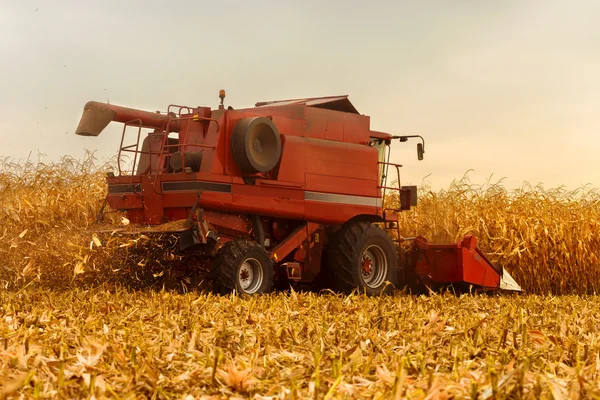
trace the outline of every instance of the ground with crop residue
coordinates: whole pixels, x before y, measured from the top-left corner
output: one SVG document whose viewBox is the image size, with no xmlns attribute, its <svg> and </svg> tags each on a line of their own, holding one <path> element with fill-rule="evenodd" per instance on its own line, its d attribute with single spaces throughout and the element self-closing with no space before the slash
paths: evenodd
<svg viewBox="0 0 600 400">
<path fill-rule="evenodd" d="M 0 358 L 1 393 L 45 397 L 81 398 L 89 396 L 131 398 L 227 398 L 235 396 L 247 398 L 430 398 L 503 398 L 507 396 L 571 398 L 600 396 L 600 346 L 596 334 L 600 317 L 600 301 L 594 297 L 503 297 L 438 295 L 423 297 L 403 295 L 369 298 L 359 295 L 348 296 L 289 293 L 247 298 L 148 291 L 105 290 L 98 288 L 91 290 L 54 291 L 37 289 L 0 293 L 0 330 L 3 340 Z"/>
</svg>

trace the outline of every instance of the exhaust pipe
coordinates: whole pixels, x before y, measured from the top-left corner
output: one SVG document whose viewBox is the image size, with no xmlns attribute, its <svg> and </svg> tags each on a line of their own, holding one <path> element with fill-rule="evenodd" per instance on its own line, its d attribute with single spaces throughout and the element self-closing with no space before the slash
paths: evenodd
<svg viewBox="0 0 600 400">
<path fill-rule="evenodd" d="M 156 113 L 91 101 L 85 105 L 82 116 L 76 130 L 76 134 L 82 136 L 98 136 L 106 127 L 112 121 L 124 123 L 129 123 L 147 128 L 153 128 L 162 130 L 166 130 L 168 124 L 168 132 L 179 132 L 180 128 L 180 121 L 173 117 L 168 115 Z"/>
</svg>

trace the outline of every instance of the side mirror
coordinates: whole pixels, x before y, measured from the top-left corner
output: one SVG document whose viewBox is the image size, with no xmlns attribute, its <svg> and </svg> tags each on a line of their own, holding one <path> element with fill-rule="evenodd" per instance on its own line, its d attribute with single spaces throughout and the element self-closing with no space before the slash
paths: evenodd
<svg viewBox="0 0 600 400">
<path fill-rule="evenodd" d="M 417 151 L 418 159 L 419 161 L 423 160 L 424 150 L 423 145 L 422 143 L 418 143 L 417 146 Z"/>
</svg>

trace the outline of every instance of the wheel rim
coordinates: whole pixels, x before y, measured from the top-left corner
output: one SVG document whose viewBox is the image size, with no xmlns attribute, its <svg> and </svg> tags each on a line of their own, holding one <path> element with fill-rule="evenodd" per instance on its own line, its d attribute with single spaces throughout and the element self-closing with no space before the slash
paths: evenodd
<svg viewBox="0 0 600 400">
<path fill-rule="evenodd" d="M 384 282 L 387 275 L 388 266 L 387 259 L 383 250 L 378 246 L 372 245 L 367 247 L 363 253 L 361 271 L 362 278 L 366 286 L 374 289 L 379 287 Z"/>
<path fill-rule="evenodd" d="M 244 292 L 249 293 L 254 293 L 258 291 L 262 284 L 263 280 L 263 273 L 260 262 L 253 258 L 247 259 L 241 264 L 238 275 L 238 282 L 240 287 Z"/>
</svg>

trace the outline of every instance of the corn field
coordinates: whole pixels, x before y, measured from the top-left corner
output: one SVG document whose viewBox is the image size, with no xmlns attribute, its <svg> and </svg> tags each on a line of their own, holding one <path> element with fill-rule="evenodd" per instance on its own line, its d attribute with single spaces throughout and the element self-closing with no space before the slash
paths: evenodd
<svg viewBox="0 0 600 400">
<path fill-rule="evenodd" d="M 156 239 L 141 235 L 135 238 L 101 237 L 85 231 L 94 221 L 105 196 L 104 172 L 107 166 L 95 166 L 93 156 L 82 161 L 66 158 L 56 164 L 23 163 L 19 164 L 4 162 L 0 169 L 0 284 L 6 288 L 49 282 L 53 287 L 78 283 L 104 282 L 113 279 L 120 283 L 124 274 L 139 282 L 146 278 L 179 279 L 187 274 L 181 269 L 192 264 L 183 260 L 177 253 L 175 240 L 167 235 Z M 528 293 L 545 294 L 594 294 L 600 289 L 600 195 L 594 190 L 585 187 L 571 192 L 560 188 L 545 191 L 541 186 L 525 185 L 517 191 L 508 191 L 499 183 L 476 186 L 464 178 L 443 190 L 434 192 L 425 187 L 420 190 L 418 207 L 400 214 L 399 224 L 404 237 L 422 235 L 435 244 L 459 241 L 465 234 L 474 234 L 479 240 L 479 245 L 494 263 L 507 269 Z M 396 200 L 390 196 L 388 206 Z"/>
<path fill-rule="evenodd" d="M 82 161 L 66 158 L 55 164 L 3 162 L 0 171 L 0 398 L 242 398 L 265 399 L 294 398 L 483 398 L 600 398 L 600 345 L 595 334 L 600 328 L 600 303 L 594 295 L 600 287 L 600 196 L 588 187 L 573 191 L 525 185 L 517 191 L 509 191 L 499 183 L 476 186 L 465 178 L 440 191 L 421 189 L 418 207 L 400 215 L 399 224 L 404 237 L 422 235 L 437 243 L 458 241 L 466 234 L 474 234 L 492 262 L 507 268 L 528 294 L 524 296 L 496 296 L 436 294 L 416 297 L 399 291 L 395 295 L 371 298 L 356 294 L 347 296 L 331 293 L 275 293 L 258 297 L 216 296 L 203 292 L 205 265 L 179 254 L 173 237 L 122 237 L 88 233 L 105 197 L 104 165 L 97 166 L 91 156 Z"/>
<path fill-rule="evenodd" d="M 541 186 L 523 185 L 519 190 L 509 191 L 499 183 L 480 186 L 472 185 L 466 177 L 453 183 L 448 189 L 437 192 L 421 189 L 418 207 L 413 211 L 402 213 L 399 220 L 400 227 L 404 237 L 421 235 L 434 243 L 458 242 L 468 233 L 479 239 L 479 246 L 488 256 L 492 262 L 505 268 L 527 292 L 540 294 L 593 293 L 600 291 L 600 195 L 596 190 L 586 187 L 572 191 L 561 188 L 546 190 Z"/>
</svg>

